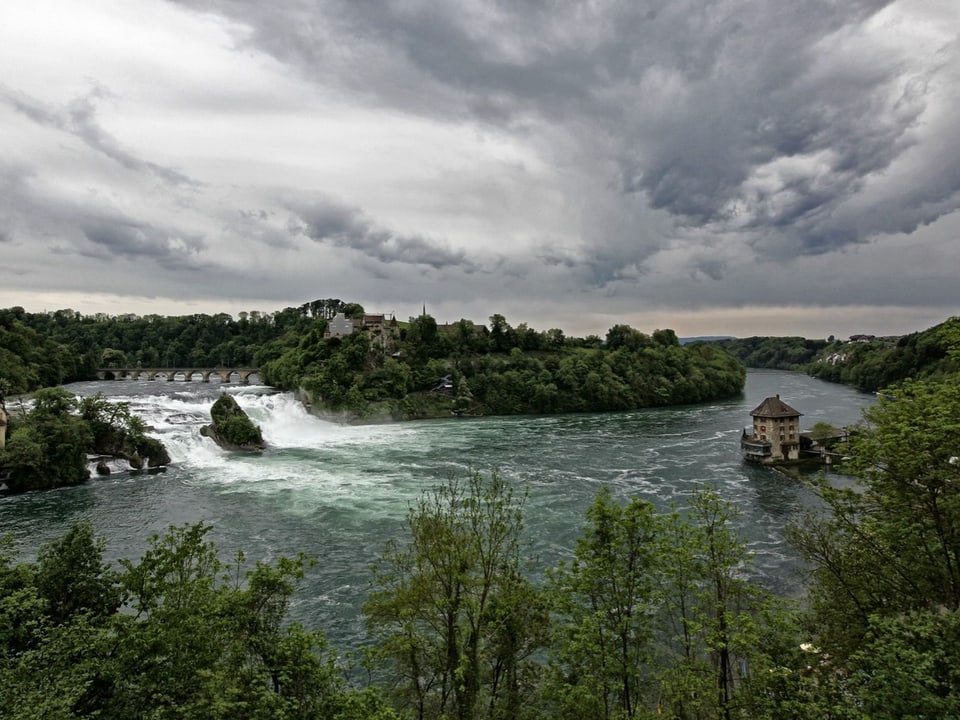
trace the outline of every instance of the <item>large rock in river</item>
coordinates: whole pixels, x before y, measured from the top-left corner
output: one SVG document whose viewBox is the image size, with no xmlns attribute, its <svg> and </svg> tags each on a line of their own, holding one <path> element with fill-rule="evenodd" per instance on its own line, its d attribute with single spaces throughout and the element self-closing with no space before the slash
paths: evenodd
<svg viewBox="0 0 960 720">
<path fill-rule="evenodd" d="M 167 450 L 161 441 L 138 432 L 133 432 L 118 423 L 110 423 L 97 419 L 90 422 L 94 433 L 93 454 L 127 460 L 132 469 L 138 470 L 143 468 L 145 464 L 152 468 L 165 467 L 172 462 Z"/>
<path fill-rule="evenodd" d="M 211 407 L 212 424 L 201 427 L 200 434 L 211 439 L 223 449 L 232 450 L 261 451 L 265 446 L 260 428 L 254 424 L 239 406 L 233 396 L 223 393 Z"/>
</svg>

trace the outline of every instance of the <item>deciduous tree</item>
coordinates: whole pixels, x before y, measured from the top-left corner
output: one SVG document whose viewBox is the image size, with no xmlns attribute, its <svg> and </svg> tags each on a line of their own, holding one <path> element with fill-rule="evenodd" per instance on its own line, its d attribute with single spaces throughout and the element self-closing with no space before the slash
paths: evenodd
<svg viewBox="0 0 960 720">
<path fill-rule="evenodd" d="M 607 487 L 600 491 L 587 513 L 587 526 L 577 542 L 573 560 L 568 564 L 563 564 L 553 573 L 551 594 L 554 613 L 553 680 L 549 694 L 555 698 L 555 711 L 558 717 L 589 717 L 601 719 L 641 717 L 649 705 L 651 692 L 653 637 L 657 582 L 662 572 L 655 542 L 658 524 L 651 503 L 636 499 L 623 506 L 614 502 Z"/>
<path fill-rule="evenodd" d="M 523 576 L 521 557 L 522 504 L 498 473 L 493 472 L 487 481 L 477 472 L 466 481 L 453 480 L 422 497 L 408 515 L 409 542 L 391 544 L 376 565 L 375 586 L 363 608 L 377 643 L 372 656 L 388 663 L 395 678 L 398 701 L 420 719 L 430 718 L 522 718 L 531 669 L 526 661 L 542 641 L 546 619 L 540 595 Z"/>
<path fill-rule="evenodd" d="M 829 513 L 809 518 L 791 531 L 791 538 L 814 566 L 811 591 L 818 626 L 824 630 L 821 642 L 835 655 L 847 655 L 865 636 L 872 614 L 888 615 L 933 608 L 956 613 L 960 608 L 960 459 L 960 384 L 914 381 L 886 393 L 865 414 L 865 425 L 852 433 L 847 468 L 859 477 L 857 489 L 836 489 L 823 482 L 819 489 L 829 508 Z"/>
</svg>

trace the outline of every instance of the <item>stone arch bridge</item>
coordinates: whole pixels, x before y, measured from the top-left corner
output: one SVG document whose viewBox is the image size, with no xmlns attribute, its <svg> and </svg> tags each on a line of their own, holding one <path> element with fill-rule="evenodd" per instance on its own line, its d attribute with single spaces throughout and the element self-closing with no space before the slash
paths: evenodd
<svg viewBox="0 0 960 720">
<path fill-rule="evenodd" d="M 195 367 L 163 368 L 99 368 L 96 373 L 99 380 L 155 380 L 162 376 L 166 381 L 192 382 L 195 376 L 199 375 L 204 383 L 210 382 L 210 377 L 218 377 L 222 383 L 237 382 L 244 384 L 248 384 L 252 376 L 257 375 L 259 380 L 259 369 L 242 367 Z"/>
</svg>

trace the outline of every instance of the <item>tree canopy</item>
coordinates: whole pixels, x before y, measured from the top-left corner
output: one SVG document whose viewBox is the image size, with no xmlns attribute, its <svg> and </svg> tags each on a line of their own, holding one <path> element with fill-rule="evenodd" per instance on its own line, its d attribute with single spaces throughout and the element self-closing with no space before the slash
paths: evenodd
<svg viewBox="0 0 960 720">
<path fill-rule="evenodd" d="M 425 313 L 406 322 L 365 327 L 363 306 L 329 298 L 272 313 L 242 312 L 238 321 L 226 314 L 167 317 L 156 315 L 85 316 L 71 310 L 29 314 L 19 307 L 0 311 L 0 393 L 17 394 L 81 379 L 93 379 L 99 367 L 259 367 L 263 381 L 283 389 L 305 391 L 315 406 L 360 417 L 374 415 L 407 418 L 455 414 L 528 414 L 617 410 L 705 401 L 735 396 L 743 390 L 745 368 L 727 352 L 705 345 L 681 347 L 674 330 L 659 329 L 648 335 L 623 324 L 610 328 L 605 342 L 596 337 L 572 338 L 556 327 L 540 332 L 523 323 L 513 328 L 502 314 L 493 314 L 487 327 L 463 319 L 443 327 Z M 355 332 L 345 336 L 329 336 L 329 322 L 338 312 L 354 320 Z"/>
<path fill-rule="evenodd" d="M 208 525 L 172 527 L 166 535 L 153 537 L 140 561 L 124 561 L 116 570 L 102 563 L 103 543 L 95 538 L 88 523 L 79 523 L 60 540 L 43 547 L 36 563 L 15 563 L 8 545 L 0 548 L 0 717 L 18 720 L 37 718 L 197 718 L 337 718 L 341 720 L 387 720 L 398 717 L 373 694 L 350 690 L 322 633 L 288 621 L 286 616 L 298 579 L 303 576 L 306 558 L 282 558 L 272 564 L 246 562 L 242 554 L 225 564 L 208 538 Z"/>
<path fill-rule="evenodd" d="M 847 341 L 830 337 L 826 340 L 773 336 L 716 340 L 716 344 L 738 357 L 748 367 L 804 371 L 819 379 L 851 385 L 866 391 L 877 391 L 911 378 L 941 380 L 960 372 L 960 354 L 954 349 L 960 345 L 960 318 L 954 317 L 929 329 L 895 337 L 856 336 Z"/>
<path fill-rule="evenodd" d="M 361 331 L 341 338 L 312 333 L 263 366 L 263 376 L 269 383 L 290 389 L 303 388 L 315 408 L 349 412 L 358 418 L 378 414 L 395 418 L 411 418 L 455 414 L 541 414 L 571 412 L 596 412 L 699 402 L 739 395 L 745 382 L 745 368 L 724 350 L 705 344 L 681 346 L 673 330 L 656 330 L 651 337 L 624 325 L 612 327 L 605 343 L 566 337 L 557 329 L 539 333 L 523 324 L 514 328 L 499 314 L 491 316 L 489 328 L 479 328 L 464 320 L 441 328 L 428 314 L 414 319 L 394 332 L 376 337 Z"/>
<path fill-rule="evenodd" d="M 79 399 L 62 388 L 44 388 L 34 393 L 32 410 L 22 415 L 13 413 L 8 416 L 7 439 L 4 447 L 0 448 L 0 479 L 10 491 L 38 490 L 77 484 L 89 479 L 88 456 L 108 456 L 127 460 L 132 468 L 139 469 L 146 464 L 153 468 L 169 464 L 170 457 L 160 441 L 147 435 L 143 421 L 131 413 L 126 403 L 111 403 L 99 395 Z"/>
</svg>

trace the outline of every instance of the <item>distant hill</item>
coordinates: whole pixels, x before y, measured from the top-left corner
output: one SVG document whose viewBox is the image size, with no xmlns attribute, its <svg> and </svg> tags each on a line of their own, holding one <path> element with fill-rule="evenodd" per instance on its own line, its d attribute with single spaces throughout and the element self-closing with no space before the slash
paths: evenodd
<svg viewBox="0 0 960 720">
<path fill-rule="evenodd" d="M 684 345 L 696 342 L 713 342 L 723 340 L 731 340 L 736 338 L 733 336 L 724 335 L 726 336 L 703 336 L 685 337 L 679 338 L 680 345 Z"/>
<path fill-rule="evenodd" d="M 792 370 L 805 370 L 808 364 L 814 361 L 829 344 L 827 340 L 812 340 L 797 336 L 779 337 L 754 336 L 747 338 L 718 339 L 715 343 L 742 361 L 747 367 Z"/>
<path fill-rule="evenodd" d="M 816 378 L 852 385 L 866 391 L 876 391 L 896 384 L 908 378 L 939 379 L 960 373 L 960 317 L 954 317 L 929 329 L 897 337 L 853 336 L 849 342 L 837 341 L 824 348 L 805 370 Z"/>
<path fill-rule="evenodd" d="M 877 337 L 870 335 L 854 335 L 847 339 L 813 340 L 795 336 L 783 337 L 778 336 L 718 339 L 713 342 L 742 361 L 747 367 L 802 371 L 820 379 L 851 385 L 865 391 L 875 391 L 899 383 L 908 378 L 940 378 L 960 372 L 960 317 L 955 317 L 929 329 L 901 336 Z"/>
</svg>

